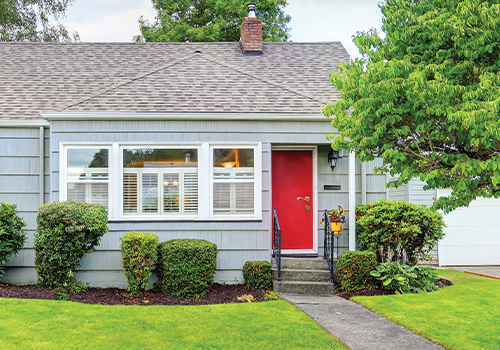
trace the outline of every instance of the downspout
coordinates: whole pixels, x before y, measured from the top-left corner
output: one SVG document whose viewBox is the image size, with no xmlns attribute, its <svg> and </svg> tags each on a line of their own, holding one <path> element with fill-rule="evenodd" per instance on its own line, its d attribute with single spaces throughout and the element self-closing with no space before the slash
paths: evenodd
<svg viewBox="0 0 500 350">
<path fill-rule="evenodd" d="M 44 195 L 45 190 L 44 181 L 45 181 L 44 174 L 44 140 L 44 126 L 40 126 L 39 129 L 39 205 L 40 205 L 44 204 L 45 200 Z"/>
<path fill-rule="evenodd" d="M 367 202 L 367 189 L 366 184 L 367 172 L 367 168 L 366 163 L 361 163 L 361 204 L 366 204 Z"/>
<path fill-rule="evenodd" d="M 349 221 L 349 250 L 352 251 L 356 250 L 356 222 L 355 218 L 356 200 L 356 188 L 355 184 L 356 178 L 356 162 L 355 151 L 351 151 L 349 154 L 349 213 L 348 217 Z"/>
</svg>

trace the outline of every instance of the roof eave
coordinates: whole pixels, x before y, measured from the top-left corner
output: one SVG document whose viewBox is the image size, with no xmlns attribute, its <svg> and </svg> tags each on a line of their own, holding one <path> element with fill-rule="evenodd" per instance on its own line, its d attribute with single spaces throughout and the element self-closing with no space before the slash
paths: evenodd
<svg viewBox="0 0 500 350">
<path fill-rule="evenodd" d="M 312 114 L 272 113 L 163 113 L 141 112 L 88 112 L 84 113 L 80 112 L 40 112 L 41 116 L 48 121 L 79 120 L 79 121 L 88 120 L 182 120 L 196 120 L 200 121 L 223 120 L 232 121 L 236 120 L 255 121 L 311 121 L 327 121 L 328 119 L 321 113 Z"/>
</svg>

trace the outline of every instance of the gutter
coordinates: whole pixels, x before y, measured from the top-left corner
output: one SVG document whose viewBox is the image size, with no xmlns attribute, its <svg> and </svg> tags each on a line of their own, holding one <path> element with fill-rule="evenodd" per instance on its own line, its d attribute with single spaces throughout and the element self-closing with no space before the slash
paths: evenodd
<svg viewBox="0 0 500 350">
<path fill-rule="evenodd" d="M 245 113 L 149 113 L 147 112 L 143 113 L 139 112 L 135 113 L 94 113 L 90 112 L 86 113 L 74 112 L 41 112 L 40 115 L 45 119 L 49 121 L 78 120 L 76 121 L 101 120 L 105 120 L 109 121 L 114 120 L 120 121 L 127 120 L 169 120 L 180 121 L 184 120 L 205 121 L 214 121 L 218 120 L 223 121 L 237 120 L 252 121 L 306 121 L 311 122 L 315 121 L 330 122 L 323 114 L 299 114 Z"/>
</svg>

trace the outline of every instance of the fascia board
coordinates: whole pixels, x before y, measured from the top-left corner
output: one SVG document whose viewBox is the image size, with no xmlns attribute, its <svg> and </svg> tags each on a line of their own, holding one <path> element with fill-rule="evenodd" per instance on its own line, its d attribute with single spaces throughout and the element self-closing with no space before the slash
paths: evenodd
<svg viewBox="0 0 500 350">
<path fill-rule="evenodd" d="M 41 112 L 41 116 L 48 121 L 67 120 L 120 120 L 188 120 L 199 121 L 222 120 L 232 121 L 236 120 L 249 121 L 327 121 L 330 120 L 322 114 L 293 114 L 249 113 L 102 113 L 58 112 Z"/>
</svg>

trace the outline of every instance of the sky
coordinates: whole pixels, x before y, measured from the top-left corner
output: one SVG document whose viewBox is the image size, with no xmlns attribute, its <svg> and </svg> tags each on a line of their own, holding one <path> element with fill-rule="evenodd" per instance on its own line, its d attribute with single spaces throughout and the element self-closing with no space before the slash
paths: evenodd
<svg viewBox="0 0 500 350">
<path fill-rule="evenodd" d="M 341 41 L 344 46 L 352 57 L 360 57 L 359 53 L 351 38 L 357 31 L 366 31 L 375 27 L 379 32 L 382 24 L 382 16 L 378 4 L 379 0 L 288 0 L 289 5 L 283 11 L 291 16 L 290 28 L 291 40 L 297 42 Z M 69 7 L 62 22 L 71 31 L 77 31 L 80 35 L 82 42 L 130 42 L 134 36 L 139 34 L 138 20 L 142 15 L 151 22 L 155 19 L 156 12 L 152 7 L 151 0 L 75 0 L 73 4 Z"/>
</svg>

